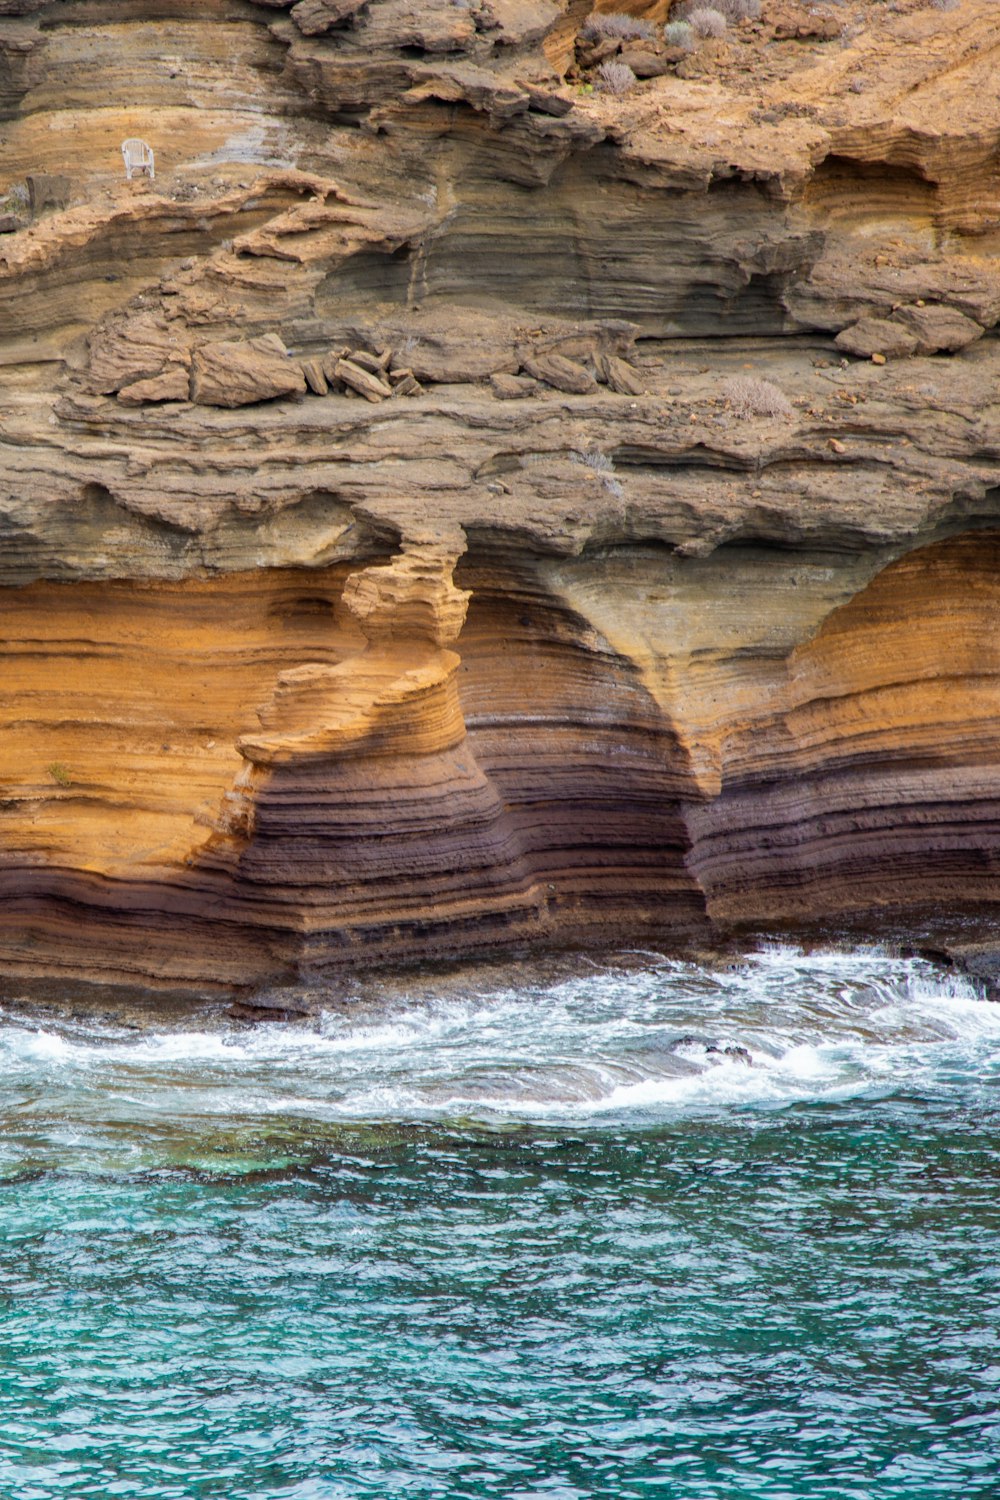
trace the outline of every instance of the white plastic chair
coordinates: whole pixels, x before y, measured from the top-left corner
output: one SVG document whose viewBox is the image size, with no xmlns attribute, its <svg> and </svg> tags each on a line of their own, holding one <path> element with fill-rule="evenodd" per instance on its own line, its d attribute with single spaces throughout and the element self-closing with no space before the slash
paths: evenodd
<svg viewBox="0 0 1000 1500">
<path fill-rule="evenodd" d="M 153 151 L 146 142 L 138 138 L 130 138 L 123 142 L 121 148 L 125 166 L 126 180 L 131 181 L 134 173 L 138 172 L 147 176 L 152 180 L 155 176 Z"/>
</svg>

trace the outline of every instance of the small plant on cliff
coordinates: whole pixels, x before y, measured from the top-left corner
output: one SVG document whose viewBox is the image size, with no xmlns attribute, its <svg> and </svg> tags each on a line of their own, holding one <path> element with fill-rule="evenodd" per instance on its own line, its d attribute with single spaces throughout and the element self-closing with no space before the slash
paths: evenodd
<svg viewBox="0 0 1000 1500">
<path fill-rule="evenodd" d="M 664 29 L 664 40 L 667 46 L 679 48 L 686 51 L 692 50 L 695 44 L 694 33 L 689 23 L 683 20 L 668 22 Z"/>
<path fill-rule="evenodd" d="M 596 473 L 601 474 L 614 473 L 614 462 L 604 453 L 596 449 L 590 449 L 581 451 L 577 456 L 580 462 Z"/>
<path fill-rule="evenodd" d="M 596 449 L 581 451 L 574 455 L 577 461 L 592 471 L 600 480 L 606 491 L 619 500 L 624 498 L 623 488 L 615 475 L 613 462 L 607 455 Z"/>
<path fill-rule="evenodd" d="M 26 183 L 20 182 L 11 185 L 0 201 L 0 210 L 10 213 L 17 214 L 28 212 L 30 204 L 30 197 L 28 188 Z"/>
<path fill-rule="evenodd" d="M 72 778 L 66 766 L 58 762 L 53 762 L 48 765 L 47 770 L 52 779 L 61 787 L 66 788 L 72 784 Z"/>
<path fill-rule="evenodd" d="M 725 16 L 717 9 L 704 7 L 700 7 L 691 11 L 686 18 L 688 23 L 696 35 L 703 38 L 719 38 L 725 35 L 727 28 L 727 22 Z"/>
<path fill-rule="evenodd" d="M 619 96 L 626 94 L 634 85 L 637 81 L 636 75 L 630 66 L 621 62 L 608 60 L 602 63 L 598 70 L 599 83 L 602 91 Z"/>
<path fill-rule="evenodd" d="M 726 380 L 721 387 L 721 394 L 736 417 L 745 420 L 755 417 L 787 417 L 793 414 L 791 403 L 778 386 L 769 381 L 749 376 L 737 376 Z"/>
<path fill-rule="evenodd" d="M 582 37 L 589 41 L 597 41 L 608 38 L 626 40 L 652 40 L 655 36 L 655 28 L 648 22 L 624 13 L 595 13 L 588 17 L 581 30 Z"/>
</svg>

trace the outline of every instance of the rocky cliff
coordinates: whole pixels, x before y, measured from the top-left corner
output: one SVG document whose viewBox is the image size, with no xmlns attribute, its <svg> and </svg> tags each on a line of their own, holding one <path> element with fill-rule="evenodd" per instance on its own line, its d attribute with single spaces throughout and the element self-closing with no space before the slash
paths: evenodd
<svg viewBox="0 0 1000 1500">
<path fill-rule="evenodd" d="M 732 5 L 721 37 L 662 31 L 684 6 L 628 4 L 636 25 L 603 24 L 571 0 L 0 0 L 0 349 L 4 395 L 0 431 L 0 965 L 7 987 L 87 981 L 144 990 L 224 993 L 352 965 L 461 954 L 510 943 L 704 939 L 733 929 L 857 921 L 872 935 L 916 929 L 930 910 L 990 914 L 1000 897 L 1000 10 L 993 1 Z M 120 143 L 137 136 L 154 148 L 155 168 L 126 180 Z"/>
</svg>

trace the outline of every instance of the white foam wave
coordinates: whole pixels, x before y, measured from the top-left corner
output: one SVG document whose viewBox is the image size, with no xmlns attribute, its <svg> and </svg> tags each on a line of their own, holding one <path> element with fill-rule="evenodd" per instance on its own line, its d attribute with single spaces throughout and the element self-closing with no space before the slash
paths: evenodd
<svg viewBox="0 0 1000 1500">
<path fill-rule="evenodd" d="M 166 1030 L 138 1036 L 115 1026 L 81 1023 L 32 1027 L 12 1016 L 0 1024 L 0 1071 L 9 1082 L 69 1101 L 85 1099 L 106 1117 L 185 1115 L 235 1120 L 282 1115 L 321 1119 L 417 1119 L 453 1117 L 604 1120 L 624 1114 L 764 1106 L 883 1090 L 946 1069 L 997 1069 L 1000 1007 L 980 997 L 966 980 L 879 952 L 806 954 L 791 948 L 771 947 L 724 971 L 652 957 L 648 967 L 596 967 L 575 978 L 454 999 L 389 1006 L 381 1013 L 330 1012 L 301 1027 L 272 1023 L 249 1029 Z"/>
</svg>

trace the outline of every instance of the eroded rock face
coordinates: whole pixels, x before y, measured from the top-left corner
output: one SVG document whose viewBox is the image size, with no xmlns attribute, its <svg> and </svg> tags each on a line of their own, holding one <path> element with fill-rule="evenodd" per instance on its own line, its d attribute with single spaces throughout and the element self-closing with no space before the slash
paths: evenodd
<svg viewBox="0 0 1000 1500">
<path fill-rule="evenodd" d="M 915 905 L 991 906 L 997 901 L 1000 860 L 1000 803 L 994 771 L 998 754 L 996 704 L 998 659 L 996 631 L 1000 531 L 955 537 L 912 552 L 883 570 L 866 589 L 828 617 L 816 636 L 796 648 L 747 723 L 731 730 L 722 745 L 722 794 L 696 814 L 696 867 L 713 909 L 730 917 L 747 913 L 754 922 L 784 921 L 804 913 Z"/>
<path fill-rule="evenodd" d="M 737 925 L 802 928 L 857 919 L 871 933 L 909 930 L 931 910 L 993 916 L 998 898 L 996 577 L 1000 576 L 999 225 L 1000 15 L 991 0 L 964 0 L 960 24 L 930 5 L 778 6 L 690 53 L 647 42 L 577 42 L 585 13 L 567 4 L 404 5 L 395 0 L 167 0 L 158 6 L 0 0 L 0 162 L 13 226 L 0 243 L 0 351 L 7 374 L 0 451 L 0 671 L 0 975 L 7 986 L 91 982 L 160 991 L 224 992 L 349 965 L 457 955 L 510 942 L 704 941 Z M 630 55 L 645 77 L 621 98 L 592 88 L 598 63 Z M 123 182 L 119 144 L 137 134 L 156 149 L 156 178 Z M 739 417 L 722 388 L 734 376 L 750 386 Z M 752 400 L 765 380 L 792 406 Z"/>
</svg>

